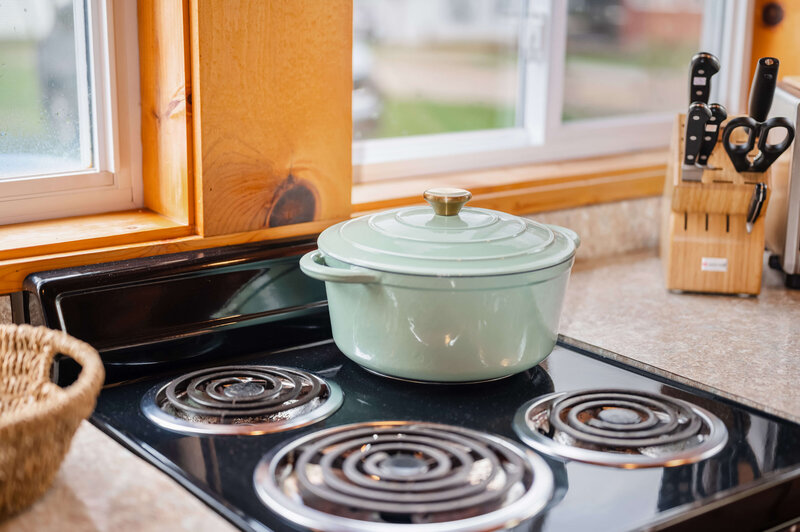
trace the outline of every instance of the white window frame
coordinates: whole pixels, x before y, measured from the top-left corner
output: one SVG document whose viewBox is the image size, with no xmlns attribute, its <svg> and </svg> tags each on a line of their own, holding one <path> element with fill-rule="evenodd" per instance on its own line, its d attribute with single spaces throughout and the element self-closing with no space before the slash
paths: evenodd
<svg viewBox="0 0 800 532">
<path fill-rule="evenodd" d="M 76 17 L 76 32 L 88 31 L 90 36 L 87 56 L 92 66 L 91 77 L 94 87 L 91 105 L 96 118 L 95 129 L 81 127 L 82 149 L 90 135 L 96 149 L 91 169 L 86 171 L 32 176 L 0 180 L 0 225 L 139 208 L 143 203 L 141 159 L 141 141 L 137 13 L 135 1 L 115 2 L 111 0 L 85 0 L 89 10 L 87 27 Z M 89 106 L 79 103 L 79 116 L 88 117 Z M 76 54 L 79 65 L 79 78 L 85 79 L 80 71 L 82 55 Z M 84 152 L 84 158 L 91 160 L 91 155 Z"/>
<path fill-rule="evenodd" d="M 637 150 L 668 147 L 674 113 L 657 113 L 572 121 L 562 124 L 564 69 L 566 42 L 567 2 L 563 0 L 528 0 L 528 21 L 520 34 L 520 69 L 524 70 L 517 107 L 523 109 L 521 124 L 514 128 L 354 141 L 353 146 L 353 174 L 355 183 L 503 166 L 517 165 L 622 153 Z M 712 101 L 724 104 L 731 114 L 741 109 L 745 86 L 742 80 L 749 70 L 746 62 L 735 58 L 748 57 L 752 0 L 706 0 L 700 48 L 718 55 L 723 66 L 712 84 Z"/>
</svg>

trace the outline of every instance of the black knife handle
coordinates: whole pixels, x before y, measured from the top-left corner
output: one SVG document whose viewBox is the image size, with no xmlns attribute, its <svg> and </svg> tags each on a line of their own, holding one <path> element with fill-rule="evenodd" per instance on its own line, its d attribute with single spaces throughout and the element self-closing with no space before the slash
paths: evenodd
<svg viewBox="0 0 800 532">
<path fill-rule="evenodd" d="M 697 163 L 703 166 L 707 165 L 710 156 L 717 143 L 721 124 L 727 117 L 727 112 L 724 106 L 717 104 L 712 104 L 708 106 L 712 115 L 706 124 L 703 139 L 697 157 Z"/>
<path fill-rule="evenodd" d="M 689 107 L 686 118 L 684 153 L 684 165 L 694 165 L 703 139 L 706 125 L 712 115 L 711 111 L 705 103 L 699 102 L 694 102 Z"/>
<path fill-rule="evenodd" d="M 746 219 L 746 223 L 753 225 L 760 215 L 764 203 L 766 199 L 767 191 L 767 185 L 763 183 L 756 183 L 752 198 L 748 209 L 748 213 Z"/>
<path fill-rule="evenodd" d="M 759 122 L 763 122 L 767 119 L 772 103 L 776 86 L 778 73 L 779 63 L 778 59 L 771 57 L 765 57 L 758 60 L 751 87 L 748 107 L 750 116 Z"/>
<path fill-rule="evenodd" d="M 699 52 L 693 56 L 690 64 L 689 93 L 690 95 L 689 102 L 697 102 L 708 103 L 710 96 L 711 84 L 710 86 L 711 77 L 720 70 L 720 64 L 718 58 L 712 54 L 704 52 Z"/>
</svg>

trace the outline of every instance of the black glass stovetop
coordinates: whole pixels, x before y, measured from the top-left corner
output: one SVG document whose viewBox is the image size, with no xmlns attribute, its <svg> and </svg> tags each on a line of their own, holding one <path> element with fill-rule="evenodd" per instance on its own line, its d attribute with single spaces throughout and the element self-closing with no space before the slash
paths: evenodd
<svg viewBox="0 0 800 532">
<path fill-rule="evenodd" d="M 542 364 L 524 373 L 490 383 L 462 385 L 413 384 L 373 375 L 349 360 L 332 344 L 323 284 L 305 277 L 298 267 L 298 255 L 315 248 L 313 240 L 228 247 L 32 274 L 14 301 L 15 319 L 62 329 L 98 348 L 106 368 L 106 383 L 90 421 L 137 454 L 157 466 L 238 527 L 247 530 L 298 530 L 259 500 L 253 484 L 253 472 L 262 456 L 294 439 L 325 428 L 360 422 L 407 420 L 449 424 L 498 435 L 523 446 L 512 427 L 513 417 L 522 404 L 545 394 L 591 388 L 642 390 L 682 399 L 706 409 L 723 421 L 729 435 L 720 453 L 686 466 L 623 469 L 543 457 L 554 472 L 555 496 L 539 517 L 517 528 L 547 531 L 659 529 L 708 530 L 766 530 L 800 517 L 800 426 L 709 393 L 636 369 L 562 341 Z M 273 434 L 233 436 L 184 435 L 159 427 L 142 414 L 141 403 L 146 393 L 180 375 L 199 369 L 236 364 L 262 364 L 296 367 L 338 384 L 345 396 L 341 407 L 329 417 L 310 426 Z M 54 368 L 54 379 L 63 384 L 74 378 L 76 367 L 63 359 Z"/>
<path fill-rule="evenodd" d="M 705 408 L 723 420 L 730 436 L 723 450 L 712 457 L 690 465 L 629 470 L 547 458 L 556 480 L 556 495 L 541 517 L 529 524 L 536 530 L 628 530 L 657 526 L 680 526 L 680 519 L 692 517 L 688 529 L 698 529 L 702 522 L 695 514 L 711 504 L 766 487 L 771 482 L 800 473 L 800 427 L 703 392 L 661 379 L 562 343 L 539 367 L 499 381 L 465 385 L 435 385 L 404 382 L 373 375 L 346 358 L 329 339 L 305 346 L 228 359 L 223 363 L 279 365 L 304 369 L 338 384 L 344 393 L 343 405 L 332 416 L 309 426 L 275 434 L 232 436 L 183 435 L 158 427 L 141 413 L 141 399 L 149 389 L 167 383 L 177 372 L 111 386 L 103 390 L 91 422 L 169 474 L 243 530 L 298 530 L 264 505 L 256 495 L 252 472 L 263 455 L 295 438 L 323 428 L 368 421 L 408 420 L 451 424 L 504 436 L 522 445 L 511 427 L 516 408 L 533 398 L 553 392 L 602 387 L 654 392 L 685 400 Z M 784 486 L 784 492 L 769 496 L 769 490 L 762 491 L 763 508 L 750 505 L 742 517 L 735 517 L 736 504 L 721 515 L 705 516 L 712 528 L 734 520 L 737 530 L 767 528 L 766 515 L 798 511 L 798 482 Z M 325 312 L 280 325 L 280 334 L 309 338 L 325 335 Z"/>
</svg>

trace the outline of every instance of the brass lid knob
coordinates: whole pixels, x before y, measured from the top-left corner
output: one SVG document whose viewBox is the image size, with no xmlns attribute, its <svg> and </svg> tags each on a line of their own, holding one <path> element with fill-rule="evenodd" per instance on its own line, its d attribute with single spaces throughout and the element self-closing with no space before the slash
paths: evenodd
<svg viewBox="0 0 800 532">
<path fill-rule="evenodd" d="M 423 195 L 424 199 L 431 205 L 436 215 L 445 216 L 453 216 L 457 215 L 463 206 L 472 198 L 472 194 L 467 190 L 455 188 L 442 187 L 440 188 L 434 188 L 426 190 Z"/>
</svg>

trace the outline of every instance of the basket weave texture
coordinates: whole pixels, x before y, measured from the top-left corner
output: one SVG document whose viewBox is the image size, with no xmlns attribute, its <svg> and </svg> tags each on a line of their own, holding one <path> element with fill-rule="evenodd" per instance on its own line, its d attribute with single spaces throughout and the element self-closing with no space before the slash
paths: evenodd
<svg viewBox="0 0 800 532">
<path fill-rule="evenodd" d="M 52 482 L 69 447 L 71 440 L 81 421 L 89 416 L 93 409 L 104 380 L 103 365 L 97 352 L 90 345 L 59 331 L 25 325 L 0 325 L 0 521 L 26 508 L 45 492 Z M 83 366 L 78 379 L 68 387 L 62 388 L 49 380 L 53 358 L 58 354 L 64 354 Z"/>
</svg>

